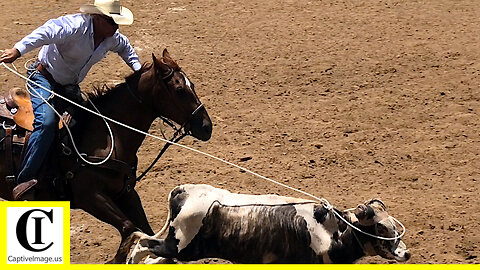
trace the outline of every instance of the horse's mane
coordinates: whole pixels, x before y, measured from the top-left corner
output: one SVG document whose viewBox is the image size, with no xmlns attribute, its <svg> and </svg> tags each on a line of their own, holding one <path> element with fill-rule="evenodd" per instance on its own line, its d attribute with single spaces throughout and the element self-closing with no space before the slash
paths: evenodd
<svg viewBox="0 0 480 270">
<path fill-rule="evenodd" d="M 146 70 L 150 69 L 152 64 L 148 63 L 144 63 L 140 69 L 125 77 L 125 81 L 121 83 L 111 86 L 108 85 L 104 82 L 96 83 L 93 87 L 92 91 L 87 93 L 86 93 L 90 99 L 95 100 L 105 99 L 117 90 L 122 88 L 125 87 L 127 82 L 136 81 L 139 79 L 141 74 Z"/>
</svg>

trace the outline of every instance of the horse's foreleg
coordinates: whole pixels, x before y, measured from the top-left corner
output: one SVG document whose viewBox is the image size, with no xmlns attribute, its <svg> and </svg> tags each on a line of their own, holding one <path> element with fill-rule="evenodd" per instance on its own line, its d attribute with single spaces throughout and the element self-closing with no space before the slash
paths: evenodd
<svg viewBox="0 0 480 270">
<path fill-rule="evenodd" d="M 145 212 L 138 194 L 135 190 L 130 190 L 132 191 L 126 193 L 122 196 L 116 201 L 118 205 L 122 211 L 137 227 L 145 233 L 149 235 L 153 235 L 154 233 L 151 227 L 148 222 Z"/>
<path fill-rule="evenodd" d="M 78 207 L 84 210 L 98 219 L 115 227 L 121 234 L 122 241 L 116 255 L 115 256 L 111 263 L 125 263 L 129 248 L 126 247 L 125 243 L 129 242 L 129 236 L 133 237 L 132 233 L 138 230 L 135 225 L 112 200 L 110 197 L 100 193 L 95 193 L 91 196 L 87 196 L 75 198 Z"/>
</svg>

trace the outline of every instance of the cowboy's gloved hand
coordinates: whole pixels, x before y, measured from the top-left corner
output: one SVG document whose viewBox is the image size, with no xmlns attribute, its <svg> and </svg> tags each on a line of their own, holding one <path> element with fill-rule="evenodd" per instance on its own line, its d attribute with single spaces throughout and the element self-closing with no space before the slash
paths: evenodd
<svg viewBox="0 0 480 270">
<path fill-rule="evenodd" d="M 13 49 L 6 49 L 1 53 L 0 58 L 0 63 L 4 62 L 6 63 L 10 63 L 14 62 L 17 58 L 21 56 L 20 52 L 15 48 L 11 48 Z"/>
</svg>

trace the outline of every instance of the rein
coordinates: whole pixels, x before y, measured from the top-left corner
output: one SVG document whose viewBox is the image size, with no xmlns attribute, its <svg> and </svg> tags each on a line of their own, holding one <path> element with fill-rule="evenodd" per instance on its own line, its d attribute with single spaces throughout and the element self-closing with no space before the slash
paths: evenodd
<svg viewBox="0 0 480 270">
<path fill-rule="evenodd" d="M 136 178 L 137 182 L 141 180 L 155 165 L 161 157 L 172 144 L 175 144 L 191 133 L 185 131 L 185 127 L 202 108 L 204 108 L 203 103 L 200 103 L 194 111 L 190 115 L 188 119 L 178 128 L 176 126 L 171 120 L 162 116 L 158 116 L 161 120 L 172 128 L 175 132 L 171 139 L 166 143 L 157 156 L 142 174 Z M 138 103 L 143 104 L 143 99 L 139 93 L 135 88 L 135 90 L 130 87 L 128 83 L 126 83 L 127 89 L 130 94 L 136 99 Z M 167 85 L 165 81 L 171 78 L 174 73 L 174 69 L 170 68 L 166 74 L 160 78 L 165 85 Z"/>
<path fill-rule="evenodd" d="M 190 122 L 195 115 L 197 114 L 200 109 L 204 107 L 202 103 L 192 112 L 192 113 L 187 121 L 178 129 L 176 127 L 169 119 L 162 117 L 160 117 L 163 121 L 169 125 L 174 129 L 176 130 L 173 136 L 164 146 L 157 156 L 146 170 L 138 177 L 136 179 L 137 182 L 141 180 L 153 167 L 158 161 L 161 157 L 172 144 L 173 141 L 173 143 L 177 143 L 182 139 L 188 135 L 190 135 L 190 133 L 189 132 L 185 132 L 184 128 L 186 124 Z M 179 136 L 178 138 L 176 137 Z"/>
</svg>

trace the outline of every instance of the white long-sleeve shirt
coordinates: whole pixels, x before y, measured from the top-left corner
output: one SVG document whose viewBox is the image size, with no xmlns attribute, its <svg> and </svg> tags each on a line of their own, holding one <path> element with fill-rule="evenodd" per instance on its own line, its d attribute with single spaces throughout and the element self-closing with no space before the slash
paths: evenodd
<svg viewBox="0 0 480 270">
<path fill-rule="evenodd" d="M 62 85 L 73 84 L 79 84 L 86 76 L 91 67 L 105 57 L 109 51 L 117 52 L 127 64 L 135 71 L 141 69 L 141 64 L 138 56 L 126 37 L 117 31 L 113 36 L 106 38 L 95 50 L 94 45 L 94 33 L 93 16 L 86 14 L 75 14 L 60 17 L 56 19 L 51 19 L 18 42 L 14 46 L 22 55 L 38 47 L 43 46 L 39 53 L 38 58 L 40 62 L 50 73 L 56 82 Z"/>
</svg>

